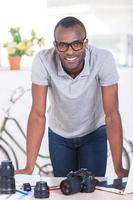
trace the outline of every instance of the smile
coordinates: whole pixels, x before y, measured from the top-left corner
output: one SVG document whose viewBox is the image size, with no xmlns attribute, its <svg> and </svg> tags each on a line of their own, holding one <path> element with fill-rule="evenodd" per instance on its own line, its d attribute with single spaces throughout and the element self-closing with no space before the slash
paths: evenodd
<svg viewBox="0 0 133 200">
<path fill-rule="evenodd" d="M 74 58 L 66 58 L 67 61 L 74 61 L 78 58 L 76 57 L 72 57 Z"/>
</svg>

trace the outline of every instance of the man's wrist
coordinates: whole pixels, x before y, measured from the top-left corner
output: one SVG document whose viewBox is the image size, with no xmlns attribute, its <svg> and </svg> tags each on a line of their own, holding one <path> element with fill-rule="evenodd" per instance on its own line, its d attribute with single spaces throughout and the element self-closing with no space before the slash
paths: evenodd
<svg viewBox="0 0 133 200">
<path fill-rule="evenodd" d="M 32 173 L 34 169 L 34 166 L 30 165 L 26 165 L 26 167 L 25 168 L 28 173 Z"/>
</svg>

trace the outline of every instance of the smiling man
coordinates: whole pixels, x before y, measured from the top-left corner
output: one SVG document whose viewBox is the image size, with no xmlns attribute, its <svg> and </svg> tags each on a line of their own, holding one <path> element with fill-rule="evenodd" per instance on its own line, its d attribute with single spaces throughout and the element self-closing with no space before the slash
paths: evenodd
<svg viewBox="0 0 133 200">
<path fill-rule="evenodd" d="M 45 130 L 45 115 L 47 102 L 47 94 L 49 97 L 50 106 L 48 110 L 48 122 L 49 146 L 50 156 L 55 176 L 66 176 L 71 170 L 75 171 L 81 168 L 86 168 L 95 174 L 95 176 L 104 176 L 106 171 L 107 155 L 107 138 L 108 138 L 112 154 L 115 171 L 118 177 L 128 176 L 128 171 L 123 169 L 122 160 L 122 148 L 123 144 L 122 129 L 120 114 L 118 108 L 118 75 L 117 73 L 114 59 L 111 53 L 106 50 L 96 48 L 96 47 L 89 45 L 85 28 L 83 23 L 74 17 L 66 17 L 59 21 L 56 26 L 54 32 L 54 48 L 43 50 L 37 54 L 33 62 L 32 73 L 32 93 L 33 101 L 31 111 L 29 116 L 27 132 L 27 161 L 25 169 L 16 171 L 16 173 L 25 173 L 29 174 L 33 172 L 35 164 Z"/>
</svg>

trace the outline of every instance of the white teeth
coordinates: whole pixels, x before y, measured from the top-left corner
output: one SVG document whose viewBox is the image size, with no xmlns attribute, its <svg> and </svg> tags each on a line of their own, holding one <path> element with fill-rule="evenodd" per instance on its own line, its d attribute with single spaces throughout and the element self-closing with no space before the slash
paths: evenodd
<svg viewBox="0 0 133 200">
<path fill-rule="evenodd" d="M 72 58 L 65 58 L 69 61 L 72 61 L 76 59 L 76 57 Z"/>
</svg>

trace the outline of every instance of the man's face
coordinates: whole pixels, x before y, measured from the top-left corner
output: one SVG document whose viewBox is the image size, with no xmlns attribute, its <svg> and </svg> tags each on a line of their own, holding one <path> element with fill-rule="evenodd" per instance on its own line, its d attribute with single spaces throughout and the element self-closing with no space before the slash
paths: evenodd
<svg viewBox="0 0 133 200">
<path fill-rule="evenodd" d="M 75 72 L 79 70 L 79 69 L 83 67 L 84 60 L 85 56 L 85 49 L 87 44 L 87 40 L 85 43 L 85 34 L 83 30 L 79 25 L 76 25 L 72 27 L 64 27 L 60 26 L 56 29 L 55 36 L 55 40 L 56 42 L 54 44 L 57 52 L 60 58 L 62 64 L 66 71 L 71 72 Z M 81 43 L 78 43 L 79 42 Z"/>
</svg>

